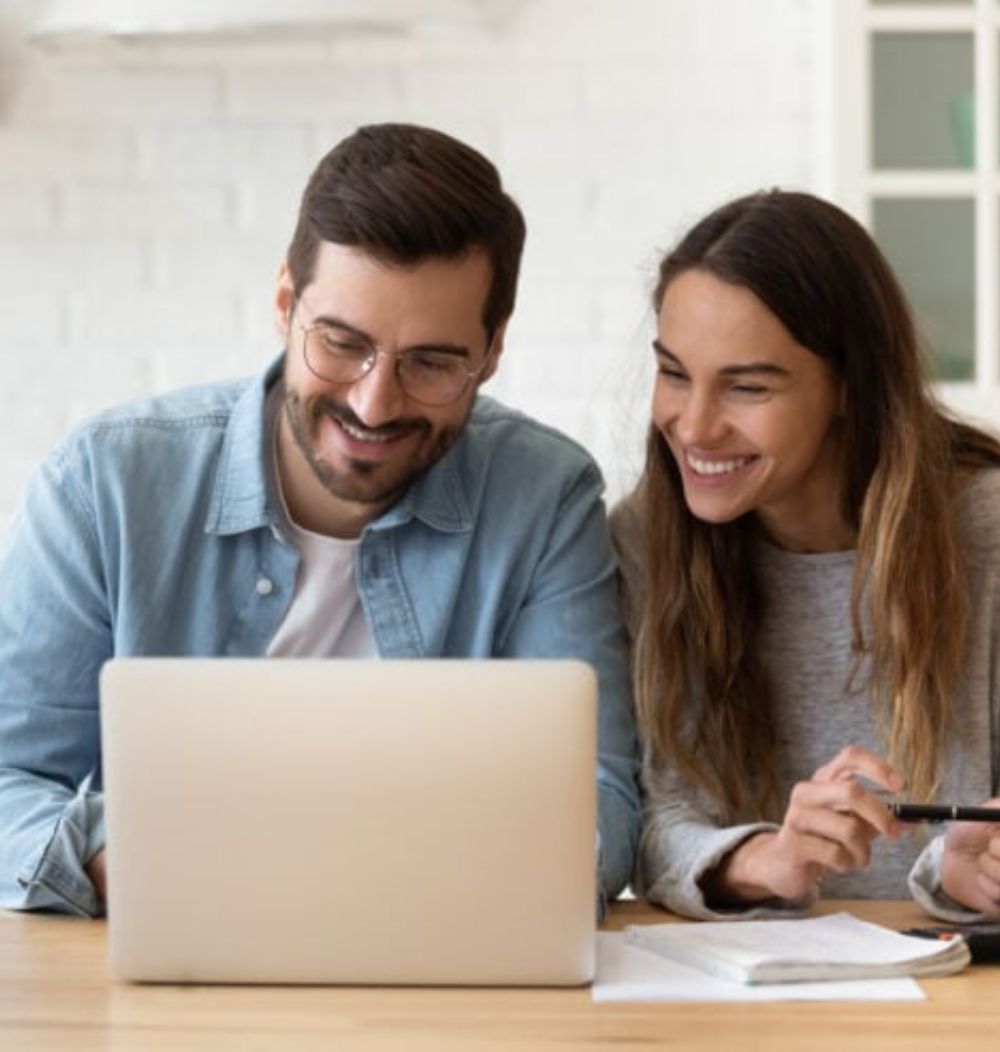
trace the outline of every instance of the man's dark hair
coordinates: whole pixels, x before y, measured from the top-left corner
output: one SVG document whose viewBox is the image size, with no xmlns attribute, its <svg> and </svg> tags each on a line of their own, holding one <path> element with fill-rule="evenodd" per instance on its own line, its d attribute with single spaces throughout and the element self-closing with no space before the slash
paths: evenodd
<svg viewBox="0 0 1000 1052">
<path fill-rule="evenodd" d="M 436 257 L 452 259 L 478 248 L 486 251 L 492 267 L 492 284 L 483 309 L 483 324 L 490 338 L 513 311 L 526 225 L 518 205 L 504 191 L 496 167 L 476 150 L 437 130 L 406 124 L 381 124 L 362 127 L 335 147 L 320 161 L 305 189 L 295 232 L 288 250 L 287 262 L 296 295 L 311 282 L 320 241 L 358 247 L 386 262 L 405 265 Z"/>
</svg>

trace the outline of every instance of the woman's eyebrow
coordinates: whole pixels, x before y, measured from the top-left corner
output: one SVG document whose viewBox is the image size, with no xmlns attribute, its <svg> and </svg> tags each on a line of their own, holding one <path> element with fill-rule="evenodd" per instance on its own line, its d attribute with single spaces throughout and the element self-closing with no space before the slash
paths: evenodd
<svg viewBox="0 0 1000 1052">
<path fill-rule="evenodd" d="M 788 369 L 771 362 L 762 361 L 736 364 L 722 367 L 718 374 L 725 376 L 742 376 L 750 374 L 766 375 L 778 377 L 787 377 L 791 375 Z M 669 359 L 683 369 L 683 364 L 680 359 L 657 339 L 653 339 L 652 344 L 654 352 L 658 355 Z"/>
<path fill-rule="evenodd" d="M 721 375 L 732 376 L 741 376 L 749 374 L 761 374 L 779 377 L 787 377 L 791 375 L 789 371 L 783 367 L 769 362 L 753 362 L 744 364 L 726 366 L 719 370 Z"/>
<path fill-rule="evenodd" d="M 665 347 L 657 338 L 652 341 L 652 346 L 655 353 L 668 358 L 680 365 L 681 363 L 677 356 Z"/>
</svg>

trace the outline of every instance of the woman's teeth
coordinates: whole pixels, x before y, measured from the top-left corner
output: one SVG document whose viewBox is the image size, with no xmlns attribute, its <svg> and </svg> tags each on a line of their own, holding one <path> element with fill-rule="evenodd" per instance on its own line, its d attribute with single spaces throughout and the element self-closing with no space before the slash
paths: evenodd
<svg viewBox="0 0 1000 1052">
<path fill-rule="evenodd" d="M 735 471 L 744 466 L 751 458 L 745 457 L 736 459 L 707 461 L 688 454 L 686 458 L 689 467 L 699 475 L 721 475 Z"/>
</svg>

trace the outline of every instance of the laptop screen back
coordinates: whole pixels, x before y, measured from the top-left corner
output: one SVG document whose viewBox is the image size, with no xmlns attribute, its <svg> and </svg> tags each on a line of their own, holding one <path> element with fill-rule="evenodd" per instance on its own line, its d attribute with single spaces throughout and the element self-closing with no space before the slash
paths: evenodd
<svg viewBox="0 0 1000 1052">
<path fill-rule="evenodd" d="M 101 707 L 108 849 L 108 903 L 112 970 L 121 978 L 151 981 L 456 984 L 571 984 L 589 981 L 593 972 L 596 877 L 596 679 L 582 663 L 547 661 L 372 661 L 140 658 L 113 660 L 103 670 Z"/>
</svg>

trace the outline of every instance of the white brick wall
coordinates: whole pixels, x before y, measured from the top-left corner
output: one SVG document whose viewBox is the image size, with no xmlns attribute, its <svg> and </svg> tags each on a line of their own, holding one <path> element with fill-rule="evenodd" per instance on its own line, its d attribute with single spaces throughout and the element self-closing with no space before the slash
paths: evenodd
<svg viewBox="0 0 1000 1052">
<path fill-rule="evenodd" d="M 827 180 L 818 71 L 824 69 L 821 0 L 526 0 L 495 30 L 343 37 L 333 34 L 301 41 L 216 40 L 35 50 L 24 62 L 15 95 L 0 114 L 0 397 L 6 439 L 0 450 L 0 520 L 8 516 L 33 465 L 73 421 L 108 404 L 153 389 L 256 371 L 276 350 L 270 308 L 272 284 L 305 178 L 322 152 L 360 123 L 394 118 L 434 124 L 471 142 L 492 156 L 528 216 L 529 236 L 519 306 L 493 392 L 577 436 L 600 458 L 614 496 L 629 486 L 640 463 L 648 384 L 651 317 L 645 303 L 657 255 L 701 212 L 733 194 L 772 184 L 822 187 Z"/>
</svg>

